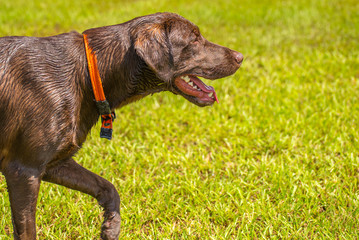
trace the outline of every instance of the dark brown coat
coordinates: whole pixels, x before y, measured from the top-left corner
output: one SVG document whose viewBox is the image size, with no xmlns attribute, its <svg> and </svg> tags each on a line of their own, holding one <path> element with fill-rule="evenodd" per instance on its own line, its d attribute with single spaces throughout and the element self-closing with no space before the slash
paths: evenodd
<svg viewBox="0 0 359 240">
<path fill-rule="evenodd" d="M 0 37 L 0 169 L 6 178 L 10 199 L 15 239 L 36 239 L 35 211 L 40 182 L 44 180 L 65 186 L 92 195 L 106 211 L 101 235 L 102 239 L 118 239 L 120 224 L 119 206 L 120 199 L 116 190 L 111 183 L 78 165 L 72 158 L 82 145 L 87 135 L 99 118 L 94 99 L 89 76 L 84 46 L 83 35 L 76 32 L 71 32 L 55 36 L 42 38 L 30 37 Z M 240 66 L 243 56 L 239 53 L 209 42 L 202 37 L 197 26 L 178 15 L 170 13 L 159 13 L 137 18 L 122 24 L 86 30 L 90 45 L 97 54 L 99 72 L 103 81 L 104 91 L 112 109 L 121 107 L 155 92 L 170 91 L 176 94 L 180 94 L 190 101 L 200 106 L 212 105 L 216 98 L 214 89 L 201 82 L 196 76 L 212 79 L 220 78 L 233 74 Z"/>
</svg>

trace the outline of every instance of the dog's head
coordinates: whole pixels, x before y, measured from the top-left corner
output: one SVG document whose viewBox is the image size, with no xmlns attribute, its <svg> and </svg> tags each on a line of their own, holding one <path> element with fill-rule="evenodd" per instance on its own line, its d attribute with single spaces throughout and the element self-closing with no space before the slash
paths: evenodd
<svg viewBox="0 0 359 240">
<path fill-rule="evenodd" d="M 165 83 L 167 89 L 176 94 L 180 94 L 188 100 L 199 106 L 205 106 L 212 105 L 217 98 L 214 88 L 203 83 L 198 77 L 213 80 L 234 74 L 241 64 L 244 56 L 240 53 L 210 42 L 201 35 L 198 27 L 189 21 L 176 14 L 170 13 L 158 13 L 149 16 L 138 18 L 132 34 L 133 41 L 136 52 L 156 74 L 157 78 Z"/>
</svg>

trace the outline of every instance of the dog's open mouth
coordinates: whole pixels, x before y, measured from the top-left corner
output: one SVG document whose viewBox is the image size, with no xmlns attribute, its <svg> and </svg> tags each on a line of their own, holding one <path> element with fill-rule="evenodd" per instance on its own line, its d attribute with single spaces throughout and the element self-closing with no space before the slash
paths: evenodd
<svg viewBox="0 0 359 240">
<path fill-rule="evenodd" d="M 192 75 L 184 75 L 186 76 L 181 76 L 176 78 L 174 82 L 177 88 L 184 94 L 193 98 L 195 98 L 197 104 L 202 105 L 212 105 L 215 100 L 218 104 L 218 101 L 215 90 L 212 86 L 208 86 L 204 83 L 197 77 Z"/>
</svg>

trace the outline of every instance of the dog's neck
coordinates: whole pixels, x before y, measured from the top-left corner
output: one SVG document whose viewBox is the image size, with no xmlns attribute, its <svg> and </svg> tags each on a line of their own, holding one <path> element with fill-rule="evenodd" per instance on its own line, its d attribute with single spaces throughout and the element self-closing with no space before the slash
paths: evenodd
<svg viewBox="0 0 359 240">
<path fill-rule="evenodd" d="M 101 76 L 106 97 L 110 104 L 111 108 L 118 108 L 153 93 L 165 90 L 163 82 L 158 79 L 155 74 L 137 54 L 129 37 L 129 35 L 121 36 L 118 35 L 119 28 L 125 28 L 125 25 L 117 25 L 87 30 L 86 33 L 88 35 L 89 43 L 95 52 L 98 62 L 98 68 Z"/>
<path fill-rule="evenodd" d="M 90 29 L 85 32 L 88 37 L 89 43 L 96 55 L 98 64 L 98 69 L 101 76 L 104 91 L 106 98 L 112 109 L 119 108 L 124 106 L 130 103 L 141 99 L 147 95 L 166 90 L 166 86 L 156 76 L 156 75 L 141 58 L 137 55 L 133 46 L 128 36 L 117 36 L 119 26 L 111 26 L 102 28 Z M 87 91 L 84 92 L 81 114 L 82 120 L 87 122 L 86 127 L 82 135 L 86 135 L 93 125 L 97 122 L 99 115 L 96 108 L 89 75 L 85 74 L 86 76 L 85 83 Z"/>
<path fill-rule="evenodd" d="M 162 82 L 157 78 L 155 74 L 138 55 L 136 55 L 135 51 L 131 45 L 129 48 L 124 50 L 123 56 L 116 57 L 112 59 L 107 66 L 103 66 L 99 71 L 103 73 L 103 85 L 106 96 L 112 108 L 119 108 L 153 93 L 165 90 Z M 99 55 L 99 59 L 104 59 L 105 55 L 103 56 Z M 121 61 L 117 60 L 121 58 Z"/>
</svg>

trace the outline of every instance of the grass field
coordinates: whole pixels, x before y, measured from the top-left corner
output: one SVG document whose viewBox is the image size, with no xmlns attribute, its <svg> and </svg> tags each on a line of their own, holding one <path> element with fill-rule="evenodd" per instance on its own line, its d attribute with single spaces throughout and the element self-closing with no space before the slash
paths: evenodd
<svg viewBox="0 0 359 240">
<path fill-rule="evenodd" d="M 189 0 L 167 1 L 153 0 L 145 1 L 87 0 L 83 1 L 51 0 L 13 0 L 2 2 L 0 10 L 0 36 L 11 35 L 45 36 L 75 30 L 81 32 L 88 28 L 119 23 L 140 15 L 161 11 L 177 12 L 197 24 L 207 39 L 242 52 L 245 58 L 242 68 L 233 76 L 211 83 L 216 89 L 220 103 L 208 108 L 198 108 L 180 97 L 169 93 L 160 93 L 117 111 L 118 118 L 114 127 L 114 138 L 111 142 L 98 138 L 98 127 L 94 128 L 84 147 L 75 157 L 79 163 L 114 183 L 121 196 L 122 226 L 121 239 L 359 239 L 359 233 L 359 47 L 359 4 L 357 0 L 221 0 L 203 1 Z M 42 183 L 37 210 L 38 239 L 98 239 L 102 220 L 102 212 L 96 201 L 89 196 L 47 183 Z M 0 175 L 0 239 L 11 239 L 12 230 L 10 208 L 4 178 Z"/>
</svg>

